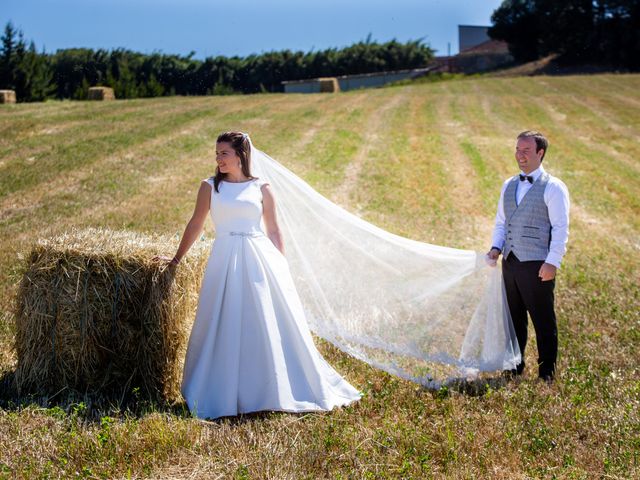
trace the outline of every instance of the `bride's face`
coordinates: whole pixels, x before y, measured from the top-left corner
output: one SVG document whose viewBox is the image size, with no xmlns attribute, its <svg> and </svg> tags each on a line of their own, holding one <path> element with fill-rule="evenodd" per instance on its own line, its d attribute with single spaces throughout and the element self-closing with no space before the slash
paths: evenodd
<svg viewBox="0 0 640 480">
<path fill-rule="evenodd" d="M 216 162 L 221 173 L 231 173 L 241 171 L 241 160 L 229 142 L 221 142 L 216 144 Z"/>
</svg>

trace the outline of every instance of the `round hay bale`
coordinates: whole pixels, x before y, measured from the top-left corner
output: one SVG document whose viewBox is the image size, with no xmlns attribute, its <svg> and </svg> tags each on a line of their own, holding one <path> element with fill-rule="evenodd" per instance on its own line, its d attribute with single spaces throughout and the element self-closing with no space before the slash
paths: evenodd
<svg viewBox="0 0 640 480">
<path fill-rule="evenodd" d="M 66 387 L 78 390 L 104 393 L 137 387 L 148 397 L 172 402 L 180 399 L 180 384 L 187 343 L 197 304 L 200 285 L 206 263 L 210 242 L 198 241 L 176 268 L 152 260 L 153 256 L 167 254 L 177 248 L 177 239 L 129 232 L 90 228 L 72 231 L 54 238 L 39 240 L 32 247 L 18 292 L 16 308 L 16 349 L 18 362 L 15 377 L 17 392 L 56 392 Z"/>
<path fill-rule="evenodd" d="M 96 86 L 94 87 L 90 87 L 88 91 L 88 100 L 115 100 L 115 96 L 113 88 L 108 87 Z"/>
<path fill-rule="evenodd" d="M 15 104 L 16 102 L 16 94 L 14 90 L 0 90 L 0 104 Z"/>
<path fill-rule="evenodd" d="M 336 77 L 325 77 L 317 79 L 320 85 L 320 93 L 332 93 L 339 92 L 340 88 L 339 83 Z"/>
</svg>

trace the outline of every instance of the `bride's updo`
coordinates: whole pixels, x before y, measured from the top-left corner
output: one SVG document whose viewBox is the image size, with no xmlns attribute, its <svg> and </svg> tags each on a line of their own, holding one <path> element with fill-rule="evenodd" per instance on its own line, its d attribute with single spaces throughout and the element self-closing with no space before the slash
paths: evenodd
<svg viewBox="0 0 640 480">
<path fill-rule="evenodd" d="M 248 135 L 242 132 L 234 131 L 231 131 L 220 134 L 218 137 L 216 143 L 229 143 L 241 161 L 241 169 L 243 174 L 250 179 L 256 178 L 251 174 L 251 152 L 250 143 Z M 216 192 L 219 191 L 218 187 L 220 182 L 225 178 L 226 174 L 221 172 L 217 166 L 216 169 L 214 179 L 214 187 Z"/>
</svg>

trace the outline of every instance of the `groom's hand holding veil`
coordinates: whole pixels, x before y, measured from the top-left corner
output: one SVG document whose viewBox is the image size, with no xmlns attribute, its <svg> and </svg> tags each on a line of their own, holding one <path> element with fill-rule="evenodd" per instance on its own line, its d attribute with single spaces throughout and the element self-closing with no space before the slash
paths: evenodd
<svg viewBox="0 0 640 480">
<path fill-rule="evenodd" d="M 500 249 L 496 247 L 492 247 L 488 253 L 486 255 L 486 261 L 489 266 L 493 267 L 497 266 L 497 261 L 501 253 Z"/>
</svg>

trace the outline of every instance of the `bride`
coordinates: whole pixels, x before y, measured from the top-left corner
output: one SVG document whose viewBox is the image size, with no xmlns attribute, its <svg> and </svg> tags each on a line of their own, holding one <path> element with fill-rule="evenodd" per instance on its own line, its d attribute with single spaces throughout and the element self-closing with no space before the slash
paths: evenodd
<svg viewBox="0 0 640 480">
<path fill-rule="evenodd" d="M 206 218 L 210 214 L 215 226 L 216 236 L 202 281 L 197 310 L 187 349 L 181 391 L 192 413 L 199 418 L 214 418 L 264 410 L 296 412 L 327 410 L 358 400 L 362 395 L 324 360 L 314 345 L 300 300 L 284 256 L 284 245 L 277 218 L 274 194 L 268 182 L 251 174 L 252 151 L 248 136 L 240 132 L 225 132 L 218 137 L 216 145 L 217 171 L 213 177 L 202 181 L 198 194 L 194 213 L 186 228 L 176 254 L 169 262 L 177 265 L 201 232 Z"/>
<path fill-rule="evenodd" d="M 357 400 L 361 395 L 323 360 L 313 343 L 308 329 L 355 357 L 387 372 L 435 389 L 452 378 L 479 376 L 481 372 L 511 370 L 520 362 L 521 355 L 507 305 L 500 268 L 488 267 L 485 253 L 433 245 L 401 237 L 377 227 L 333 203 L 271 157 L 253 146 L 248 135 L 233 131 L 218 137 L 216 176 L 202 182 L 195 209 L 174 258 L 160 257 L 177 265 L 199 235 L 209 210 L 216 227 L 216 236 L 201 287 L 199 303 L 186 357 L 182 389 L 188 405 L 198 416 L 213 417 L 257 410 L 325 410 Z M 287 259 L 282 255 L 287 244 Z"/>
</svg>

